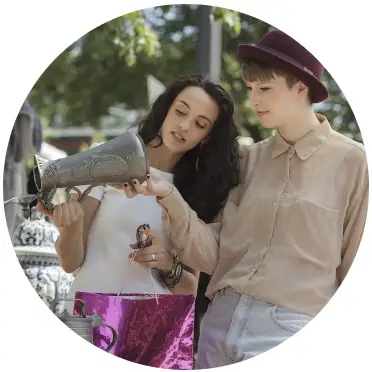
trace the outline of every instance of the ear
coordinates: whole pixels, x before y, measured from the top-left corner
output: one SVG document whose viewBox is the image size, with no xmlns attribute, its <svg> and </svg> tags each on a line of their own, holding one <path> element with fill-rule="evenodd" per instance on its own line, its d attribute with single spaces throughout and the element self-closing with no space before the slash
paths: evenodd
<svg viewBox="0 0 372 372">
<path fill-rule="evenodd" d="M 300 81 L 296 83 L 296 88 L 297 94 L 305 99 L 307 98 L 309 93 L 309 87 L 302 82 Z"/>
</svg>

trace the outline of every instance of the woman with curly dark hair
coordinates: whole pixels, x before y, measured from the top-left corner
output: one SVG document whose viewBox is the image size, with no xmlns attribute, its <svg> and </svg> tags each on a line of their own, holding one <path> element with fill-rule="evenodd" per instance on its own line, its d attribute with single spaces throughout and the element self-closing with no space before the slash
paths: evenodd
<svg viewBox="0 0 372 372">
<path fill-rule="evenodd" d="M 197 75 L 184 77 L 177 80 L 157 99 L 147 117 L 141 122 L 138 133 L 149 147 L 150 159 L 152 154 L 155 159 L 159 153 L 160 158 L 167 159 L 166 154 L 173 151 L 173 155 L 167 158 L 175 163 L 170 167 L 174 176 L 174 184 L 193 210 L 197 212 L 198 216 L 207 223 L 212 221 L 220 211 L 231 189 L 237 185 L 239 181 L 238 137 L 239 133 L 234 121 L 234 103 L 232 97 L 220 86 L 208 79 Z M 187 102 L 182 102 L 182 97 L 177 97 L 181 94 L 185 96 L 192 95 L 196 102 L 199 94 L 208 102 L 204 107 L 205 111 L 208 107 L 208 103 L 213 108 L 210 118 L 201 116 L 197 121 L 192 116 L 191 110 Z M 175 133 L 185 138 L 174 140 Z M 203 106 L 205 102 L 201 100 L 198 105 Z M 173 108 L 174 112 L 168 111 Z M 217 117 L 213 122 L 212 118 Z M 189 120 L 194 121 L 188 124 Z"/>
<path fill-rule="evenodd" d="M 141 196 L 134 198 L 116 187 L 103 186 L 94 188 L 81 205 L 76 200 L 73 191 L 71 200 L 54 208 L 52 219 L 61 230 L 56 245 L 62 267 L 68 272 L 75 272 L 76 276 L 68 297 L 74 297 L 76 291 L 107 293 L 118 293 L 122 288 L 122 293 L 153 293 L 196 294 L 199 273 L 181 264 L 174 252 L 172 243 L 163 229 L 161 218 L 161 209 L 155 197 Z M 146 145 L 152 174 L 174 184 L 188 203 L 206 223 L 212 222 L 222 208 L 230 190 L 239 184 L 239 163 L 238 130 L 234 120 L 234 101 L 224 88 L 209 79 L 196 75 L 178 78 L 157 98 L 147 116 L 139 125 L 138 132 Z M 151 229 L 148 233 L 154 242 L 151 247 L 137 251 L 134 260 L 137 264 L 129 265 L 128 256 L 132 258 L 137 226 L 148 223 Z M 151 284 L 145 269 L 155 269 L 155 287 Z M 83 192 L 87 186 L 79 186 Z"/>
</svg>

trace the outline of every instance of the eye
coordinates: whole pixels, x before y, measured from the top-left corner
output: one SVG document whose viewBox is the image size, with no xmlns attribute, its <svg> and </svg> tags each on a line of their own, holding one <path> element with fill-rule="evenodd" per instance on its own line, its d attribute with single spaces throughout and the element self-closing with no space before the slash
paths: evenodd
<svg viewBox="0 0 372 372">
<path fill-rule="evenodd" d="M 206 125 L 204 125 L 196 121 L 196 124 L 199 128 L 204 129 L 206 128 Z"/>
<path fill-rule="evenodd" d="M 186 113 L 179 109 L 177 109 L 175 110 L 177 115 L 184 116 Z"/>
<path fill-rule="evenodd" d="M 259 88 L 262 90 L 260 91 L 266 92 L 270 90 L 271 88 L 268 87 Z"/>
</svg>

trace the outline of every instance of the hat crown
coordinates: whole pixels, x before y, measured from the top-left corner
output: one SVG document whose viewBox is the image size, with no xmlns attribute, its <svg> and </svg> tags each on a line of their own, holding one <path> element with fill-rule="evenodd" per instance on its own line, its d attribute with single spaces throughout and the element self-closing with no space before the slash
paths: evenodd
<svg viewBox="0 0 372 372">
<path fill-rule="evenodd" d="M 261 47 L 273 50 L 279 54 L 285 56 L 303 67 L 319 79 L 320 79 L 323 73 L 324 69 L 323 65 L 305 48 L 295 40 L 288 35 L 283 32 L 279 30 L 273 30 L 264 35 L 259 41 L 257 45 Z"/>
</svg>

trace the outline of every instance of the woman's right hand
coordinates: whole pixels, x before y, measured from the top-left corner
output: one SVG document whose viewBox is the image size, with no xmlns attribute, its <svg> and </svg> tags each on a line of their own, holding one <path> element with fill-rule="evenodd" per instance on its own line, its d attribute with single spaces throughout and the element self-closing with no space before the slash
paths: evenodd
<svg viewBox="0 0 372 372">
<path fill-rule="evenodd" d="M 63 203 L 60 205 L 55 205 L 52 212 L 48 211 L 42 203 L 38 202 L 37 209 L 43 214 L 51 218 L 56 226 L 60 228 L 71 226 L 83 221 L 84 212 L 79 202 L 76 199 L 72 198 L 69 202 Z"/>
</svg>

